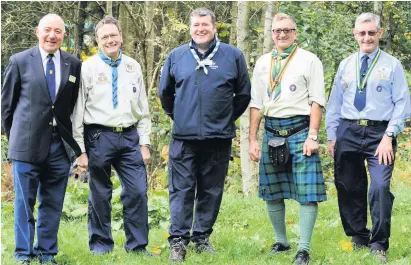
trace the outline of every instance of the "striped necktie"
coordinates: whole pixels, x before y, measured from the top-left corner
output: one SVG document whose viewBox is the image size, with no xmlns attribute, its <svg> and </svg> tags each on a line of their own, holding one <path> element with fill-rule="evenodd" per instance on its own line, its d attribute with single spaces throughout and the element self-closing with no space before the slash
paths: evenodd
<svg viewBox="0 0 411 265">
<path fill-rule="evenodd" d="M 118 66 L 120 65 L 122 58 L 122 52 L 120 49 L 120 54 L 117 60 L 113 61 L 110 58 L 103 54 L 103 53 L 100 49 L 98 53 L 101 59 L 112 68 L 112 98 L 113 108 L 116 109 L 118 105 L 118 85 L 117 87 L 118 79 Z"/>
</svg>

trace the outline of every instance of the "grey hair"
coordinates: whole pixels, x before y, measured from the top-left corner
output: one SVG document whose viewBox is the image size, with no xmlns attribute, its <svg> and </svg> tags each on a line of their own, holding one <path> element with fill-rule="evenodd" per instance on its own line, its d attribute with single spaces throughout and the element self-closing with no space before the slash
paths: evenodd
<svg viewBox="0 0 411 265">
<path fill-rule="evenodd" d="M 115 25 L 118 29 L 121 34 L 121 29 L 118 20 L 111 16 L 106 16 L 96 25 L 95 32 L 95 38 L 99 37 L 97 35 L 98 30 L 104 25 L 107 24 L 111 24 Z"/>
<path fill-rule="evenodd" d="M 206 8 L 198 8 L 194 10 L 190 13 L 190 24 L 191 22 L 191 18 L 194 16 L 201 16 L 199 17 L 209 16 L 211 17 L 211 21 L 214 26 L 216 23 L 216 17 L 214 13 L 210 10 Z"/>
<path fill-rule="evenodd" d="M 296 29 L 297 29 L 297 25 L 294 18 L 290 15 L 288 15 L 284 13 L 277 13 L 273 18 L 272 26 L 274 25 L 276 21 L 280 21 L 283 20 L 288 19 L 293 23 L 293 27 Z"/>
<path fill-rule="evenodd" d="M 360 24 L 364 23 L 373 22 L 377 25 L 377 29 L 381 28 L 380 27 L 380 16 L 376 15 L 372 13 L 362 13 L 356 18 L 355 23 L 355 28 L 358 28 Z"/>
</svg>

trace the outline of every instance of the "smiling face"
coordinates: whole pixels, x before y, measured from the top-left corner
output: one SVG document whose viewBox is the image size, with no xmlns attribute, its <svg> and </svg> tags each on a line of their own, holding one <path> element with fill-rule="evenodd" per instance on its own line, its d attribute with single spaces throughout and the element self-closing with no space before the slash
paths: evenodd
<svg viewBox="0 0 411 265">
<path fill-rule="evenodd" d="M 278 52 L 280 53 L 282 52 L 292 45 L 295 41 L 297 37 L 297 32 L 295 26 L 295 25 L 292 20 L 288 19 L 281 19 L 283 20 L 274 21 L 272 27 L 272 37 L 275 44 Z M 278 30 L 291 30 L 288 34 L 285 34 L 284 31 L 281 31 L 281 33 L 277 33 Z"/>
<path fill-rule="evenodd" d="M 190 33 L 192 38 L 196 44 L 199 49 L 206 50 L 214 38 L 214 37 L 216 33 L 216 26 L 212 23 L 212 19 L 211 16 L 207 15 L 208 16 L 191 16 Z"/>
<path fill-rule="evenodd" d="M 379 39 L 381 38 L 383 31 L 383 29 L 378 29 L 377 24 L 374 22 L 365 22 L 355 26 L 357 27 L 353 30 L 354 36 L 358 43 L 361 51 L 365 53 L 371 53 L 376 49 L 378 48 L 379 44 Z M 371 35 L 369 34 L 373 35 L 375 36 L 369 36 Z"/>
<path fill-rule="evenodd" d="M 65 35 L 65 30 L 64 23 L 61 17 L 54 15 L 47 15 L 40 20 L 39 25 L 35 28 L 35 33 L 39 41 L 39 46 L 48 53 L 52 54 L 56 52 L 60 48 Z"/>
<path fill-rule="evenodd" d="M 97 31 L 97 35 L 96 37 L 99 48 L 105 55 L 113 60 L 117 59 L 119 55 L 119 51 L 121 47 L 123 41 L 121 33 L 115 24 L 104 24 L 104 25 L 100 27 Z"/>
</svg>

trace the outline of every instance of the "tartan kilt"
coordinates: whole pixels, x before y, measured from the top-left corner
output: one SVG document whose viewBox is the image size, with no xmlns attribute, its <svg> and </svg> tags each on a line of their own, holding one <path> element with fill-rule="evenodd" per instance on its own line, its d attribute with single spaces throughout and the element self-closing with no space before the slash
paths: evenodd
<svg viewBox="0 0 411 265">
<path fill-rule="evenodd" d="M 290 152 L 290 156 L 289 160 L 285 166 L 274 168 L 269 158 L 268 149 L 268 142 L 270 138 L 274 137 L 274 134 L 266 130 L 264 135 L 259 166 L 259 197 L 266 201 L 282 199 L 293 199 L 297 201 L 301 204 L 305 204 L 311 202 L 320 202 L 326 200 L 326 188 L 322 172 L 319 154 L 317 153 L 307 156 L 303 156 L 303 146 L 308 134 L 309 128 L 307 127 L 288 138 Z M 265 117 L 265 125 L 270 128 L 278 130 L 282 130 L 294 128 L 301 126 L 307 122 L 307 116 L 296 116 L 289 118 L 279 118 Z"/>
</svg>

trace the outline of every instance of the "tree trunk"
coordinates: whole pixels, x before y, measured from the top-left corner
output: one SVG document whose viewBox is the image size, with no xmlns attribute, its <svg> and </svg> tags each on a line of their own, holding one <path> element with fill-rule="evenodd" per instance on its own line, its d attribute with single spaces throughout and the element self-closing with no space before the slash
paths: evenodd
<svg viewBox="0 0 411 265">
<path fill-rule="evenodd" d="M 274 4 L 272 1 L 268 1 L 266 10 L 265 14 L 264 27 L 264 39 L 263 54 L 268 52 L 272 50 L 273 46 L 272 35 L 272 24 L 274 12 Z"/>
<path fill-rule="evenodd" d="M 133 44 L 132 46 L 133 41 L 131 40 L 130 39 L 131 34 L 129 34 L 129 29 L 130 25 L 129 24 L 129 15 L 127 11 L 128 6 L 128 1 L 122 1 L 124 2 L 119 2 L 119 15 L 118 20 L 122 31 L 123 43 L 123 50 L 126 55 L 131 55 L 133 50 Z"/>
<path fill-rule="evenodd" d="M 107 1 L 106 4 L 106 14 L 104 15 L 111 16 L 113 15 L 113 2 L 111 1 Z"/>
<path fill-rule="evenodd" d="M 238 11 L 238 7 L 237 2 L 234 1 L 230 3 L 232 4 L 231 8 L 231 20 L 230 37 L 230 41 L 229 39 L 230 44 L 236 46 L 237 42 L 237 25 Z"/>
<path fill-rule="evenodd" d="M 154 11 L 156 2 L 150 1 L 145 1 L 145 10 L 146 18 L 144 19 L 145 25 L 145 34 L 146 38 L 145 42 L 146 52 L 145 51 L 146 60 L 145 83 L 148 91 L 152 89 L 148 86 L 150 86 L 153 74 L 154 58 L 154 41 L 156 36 L 155 34 L 154 15 Z"/>
<path fill-rule="evenodd" d="M 255 180 L 254 167 L 254 163 L 249 160 L 249 153 L 248 155 L 249 147 L 249 113 L 250 111 L 248 107 L 244 114 L 240 118 L 240 151 L 241 165 L 243 188 L 243 192 L 246 196 L 251 192 L 254 186 Z M 249 65 L 250 51 L 249 52 L 248 38 L 249 24 L 248 26 L 249 18 L 249 2 L 241 1 L 238 4 L 237 34 L 237 47 L 242 50 L 246 59 L 248 65 Z"/>
<path fill-rule="evenodd" d="M 257 58 L 263 54 L 264 46 L 264 42 L 265 34 L 264 30 L 262 31 L 258 31 L 257 46 Z M 265 15 L 267 7 L 266 3 L 264 3 L 261 8 L 260 21 L 259 25 L 259 29 L 264 29 L 265 25 Z"/>
</svg>

